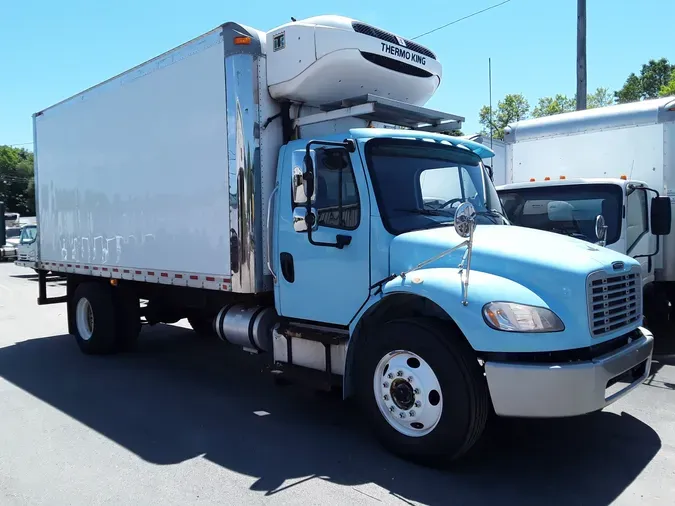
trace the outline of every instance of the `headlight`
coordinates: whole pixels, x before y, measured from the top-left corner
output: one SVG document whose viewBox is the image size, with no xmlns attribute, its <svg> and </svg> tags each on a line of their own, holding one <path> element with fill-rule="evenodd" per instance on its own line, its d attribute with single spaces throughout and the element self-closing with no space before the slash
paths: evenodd
<svg viewBox="0 0 675 506">
<path fill-rule="evenodd" d="M 548 309 L 539 307 L 508 302 L 493 302 L 486 304 L 483 308 L 483 316 L 486 323 L 494 329 L 502 331 L 513 332 L 558 332 L 564 330 L 564 325 L 558 316 Z"/>
</svg>

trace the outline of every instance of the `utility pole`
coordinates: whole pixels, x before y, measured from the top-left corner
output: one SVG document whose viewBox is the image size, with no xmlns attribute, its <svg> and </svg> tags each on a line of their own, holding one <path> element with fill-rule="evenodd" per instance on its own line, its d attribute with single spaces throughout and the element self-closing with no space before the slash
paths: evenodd
<svg viewBox="0 0 675 506">
<path fill-rule="evenodd" d="M 586 0 L 577 0 L 577 79 L 576 110 L 585 110 L 587 105 L 587 79 L 586 56 Z"/>
</svg>

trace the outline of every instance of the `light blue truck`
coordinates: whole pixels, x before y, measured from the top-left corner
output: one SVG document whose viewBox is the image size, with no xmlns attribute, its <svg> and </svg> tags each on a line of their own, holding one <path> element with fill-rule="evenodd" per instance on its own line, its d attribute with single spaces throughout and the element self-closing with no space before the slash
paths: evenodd
<svg viewBox="0 0 675 506">
<path fill-rule="evenodd" d="M 490 414 L 513 417 L 567 417 L 600 410 L 640 384 L 650 371 L 653 336 L 642 327 L 640 263 L 622 254 L 569 237 L 509 225 L 482 159 L 492 156 L 490 149 L 473 141 L 435 133 L 460 127 L 463 118 L 422 107 L 441 82 L 441 68 L 433 52 L 423 46 L 362 22 L 336 16 L 323 16 L 290 23 L 265 33 L 230 22 L 133 70 L 34 115 L 38 220 L 39 303 L 67 302 L 69 329 L 83 353 L 111 353 L 131 348 L 142 324 L 171 323 L 186 317 L 199 335 L 216 335 L 252 353 L 268 353 L 274 374 L 303 376 L 315 385 L 343 386 L 344 396 L 356 399 L 379 439 L 392 452 L 423 463 L 449 462 L 465 455 L 482 436 Z M 68 279 L 66 297 L 47 298 L 45 271 L 60 272 Z"/>
</svg>

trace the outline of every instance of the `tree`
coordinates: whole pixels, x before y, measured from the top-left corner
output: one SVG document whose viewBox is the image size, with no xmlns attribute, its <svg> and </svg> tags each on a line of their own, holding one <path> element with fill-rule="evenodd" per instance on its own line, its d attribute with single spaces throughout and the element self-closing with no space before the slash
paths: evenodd
<svg viewBox="0 0 675 506">
<path fill-rule="evenodd" d="M 455 129 L 453 130 L 439 132 L 445 135 L 451 136 L 455 136 L 460 137 L 464 136 L 464 133 L 460 130 Z"/>
<path fill-rule="evenodd" d="M 528 117 L 530 107 L 528 102 L 522 94 L 507 94 L 502 101 L 498 102 L 497 107 L 492 113 L 492 119 L 489 106 L 483 106 L 479 112 L 479 123 L 483 126 L 484 130 L 482 133 L 487 135 L 492 126 L 492 134 L 494 138 L 500 139 L 504 139 L 504 130 L 510 123 L 522 120 Z"/>
<path fill-rule="evenodd" d="M 634 72 L 629 75 L 623 87 L 614 94 L 615 98 L 618 103 L 625 103 L 658 97 L 663 86 L 668 86 L 672 72 L 675 70 L 675 65 L 671 65 L 665 57 L 658 60 L 651 60 L 646 64 L 642 65 L 639 77 Z"/>
<path fill-rule="evenodd" d="M 29 152 L 24 149 L 19 149 L 8 146 L 0 146 L 0 201 L 4 201 L 7 211 L 12 211 L 24 215 L 35 215 L 33 167 L 33 153 Z"/>
<path fill-rule="evenodd" d="M 675 70 L 671 71 L 670 81 L 661 87 L 659 91 L 659 97 L 675 96 Z"/>
<path fill-rule="evenodd" d="M 576 102 L 575 98 L 571 98 L 561 94 L 558 94 L 553 97 L 543 97 L 538 100 L 538 104 L 534 109 L 532 115 L 536 118 L 574 111 L 576 108 Z"/>
<path fill-rule="evenodd" d="M 587 99 L 587 106 L 589 109 L 594 108 L 605 107 L 613 104 L 614 100 L 613 95 L 608 88 L 598 87 L 594 93 L 588 94 Z"/>
</svg>

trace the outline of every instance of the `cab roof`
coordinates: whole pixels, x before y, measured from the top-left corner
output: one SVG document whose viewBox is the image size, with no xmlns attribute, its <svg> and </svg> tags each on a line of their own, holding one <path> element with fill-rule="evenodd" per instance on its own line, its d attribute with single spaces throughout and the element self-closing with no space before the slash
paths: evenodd
<svg viewBox="0 0 675 506">
<path fill-rule="evenodd" d="M 565 186 L 585 184 L 615 184 L 624 187 L 629 184 L 647 185 L 643 181 L 630 180 L 619 178 L 577 178 L 553 179 L 547 180 L 543 180 L 513 183 L 502 185 L 496 187 L 496 191 L 503 191 L 532 188 L 539 188 L 551 186 Z"/>
<path fill-rule="evenodd" d="M 457 147 L 463 147 L 475 153 L 483 159 L 487 158 L 494 157 L 495 153 L 488 147 L 477 142 L 464 138 L 417 130 L 411 130 L 384 128 L 357 128 L 349 131 L 353 136 L 359 138 L 382 138 L 386 137 L 404 139 L 411 139 L 448 144 Z"/>
</svg>

